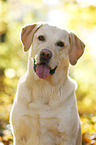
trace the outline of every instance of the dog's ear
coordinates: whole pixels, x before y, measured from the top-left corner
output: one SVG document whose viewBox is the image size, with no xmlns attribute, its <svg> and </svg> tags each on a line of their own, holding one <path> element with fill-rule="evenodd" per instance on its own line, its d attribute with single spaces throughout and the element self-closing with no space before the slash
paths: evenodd
<svg viewBox="0 0 96 145">
<path fill-rule="evenodd" d="M 69 60 L 72 65 L 74 65 L 78 62 L 77 61 L 82 55 L 84 51 L 85 45 L 78 37 L 77 35 L 72 32 L 70 32 L 69 37 L 70 44 L 69 55 Z"/>
<path fill-rule="evenodd" d="M 31 46 L 34 34 L 42 25 L 43 24 L 31 24 L 33 25 L 28 25 L 23 28 L 22 27 L 21 36 L 21 40 L 23 44 L 24 48 L 24 50 L 25 52 L 29 50 L 30 46 Z"/>
</svg>

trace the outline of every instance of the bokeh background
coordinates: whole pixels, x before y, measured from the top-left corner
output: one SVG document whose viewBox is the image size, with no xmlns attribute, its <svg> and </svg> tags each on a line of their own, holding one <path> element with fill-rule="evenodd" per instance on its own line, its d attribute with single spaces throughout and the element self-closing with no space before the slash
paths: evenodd
<svg viewBox="0 0 96 145">
<path fill-rule="evenodd" d="M 20 35 L 21 29 L 24 25 L 34 23 L 41 21 L 45 21 L 54 25 L 68 29 L 68 31 L 72 31 L 76 32 L 79 36 L 86 44 L 86 49 L 84 54 L 82 58 L 78 62 L 75 66 L 70 66 L 70 70 L 69 73 L 71 77 L 77 81 L 78 87 L 76 92 L 77 98 L 77 104 L 81 120 L 82 128 L 82 133 L 83 137 L 82 139 L 83 145 L 96 145 L 96 0 L 0 0 L 0 145 L 12 145 L 12 136 L 10 131 L 9 118 L 10 112 L 16 91 L 18 81 L 21 76 L 26 72 L 27 64 L 28 53 L 23 53 L 22 45 L 20 39 Z"/>
</svg>

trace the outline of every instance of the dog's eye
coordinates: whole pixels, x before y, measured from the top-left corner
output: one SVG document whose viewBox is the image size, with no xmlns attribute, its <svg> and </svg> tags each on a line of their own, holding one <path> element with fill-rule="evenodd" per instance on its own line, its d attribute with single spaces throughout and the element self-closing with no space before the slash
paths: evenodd
<svg viewBox="0 0 96 145">
<path fill-rule="evenodd" d="M 45 41 L 45 37 L 42 35 L 41 34 L 38 38 L 38 40 L 43 41 Z"/>
<path fill-rule="evenodd" d="M 59 42 L 56 43 L 56 45 L 60 47 L 64 47 L 64 42 L 59 41 Z"/>
</svg>

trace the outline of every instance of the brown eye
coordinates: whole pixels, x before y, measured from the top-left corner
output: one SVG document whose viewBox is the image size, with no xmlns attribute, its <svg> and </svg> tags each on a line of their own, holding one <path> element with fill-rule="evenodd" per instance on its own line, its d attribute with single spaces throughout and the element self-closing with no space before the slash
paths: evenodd
<svg viewBox="0 0 96 145">
<path fill-rule="evenodd" d="M 64 47 L 64 42 L 60 42 L 62 41 L 58 42 L 57 41 L 57 46 L 62 47 Z"/>
<path fill-rule="evenodd" d="M 41 34 L 38 38 L 38 40 L 43 41 L 45 41 L 45 37 L 42 35 Z"/>
</svg>

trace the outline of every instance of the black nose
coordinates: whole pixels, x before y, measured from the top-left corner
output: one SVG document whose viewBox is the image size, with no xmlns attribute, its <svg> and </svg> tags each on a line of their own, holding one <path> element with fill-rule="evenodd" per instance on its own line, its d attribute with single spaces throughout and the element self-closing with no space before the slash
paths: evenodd
<svg viewBox="0 0 96 145">
<path fill-rule="evenodd" d="M 42 49 L 40 52 L 40 62 L 43 63 L 48 63 L 50 60 L 52 56 L 52 52 L 50 50 L 46 49 Z"/>
</svg>

